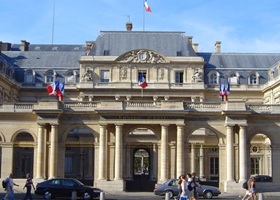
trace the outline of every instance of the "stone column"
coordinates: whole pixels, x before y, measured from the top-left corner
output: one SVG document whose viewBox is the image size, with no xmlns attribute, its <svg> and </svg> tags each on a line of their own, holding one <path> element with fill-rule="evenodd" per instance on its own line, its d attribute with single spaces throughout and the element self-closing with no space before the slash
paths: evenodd
<svg viewBox="0 0 280 200">
<path fill-rule="evenodd" d="M 58 125 L 56 124 L 51 124 L 50 142 L 50 155 L 49 172 L 49 178 L 53 178 L 57 177 L 58 158 Z"/>
<path fill-rule="evenodd" d="M 106 125 L 100 125 L 100 130 L 99 147 L 99 159 L 98 170 L 99 168 L 98 180 L 105 180 L 106 164 Z"/>
<path fill-rule="evenodd" d="M 152 159 L 153 163 L 152 161 L 153 166 L 152 164 L 151 174 L 151 178 L 152 180 L 156 180 L 157 174 L 158 167 L 157 169 L 158 164 L 157 159 L 158 161 L 158 152 L 157 145 L 155 144 L 153 144 L 153 150 L 152 155 L 153 157 Z"/>
<path fill-rule="evenodd" d="M 168 164 L 168 125 L 162 125 L 161 128 L 161 165 L 161 176 L 160 180 L 163 181 L 167 180 L 168 176 L 168 168 L 167 170 Z"/>
<path fill-rule="evenodd" d="M 191 159 L 190 164 L 191 162 L 190 170 L 191 168 L 191 173 L 194 172 L 196 172 L 196 161 L 195 156 L 196 158 L 195 152 L 196 154 L 195 149 L 195 144 L 191 144 Z"/>
<path fill-rule="evenodd" d="M 123 166 L 123 144 L 122 125 L 115 125 L 116 130 L 115 137 L 115 178 L 113 179 L 118 180 L 122 180 L 123 178 L 123 172 L 122 174 Z"/>
<path fill-rule="evenodd" d="M 3 142 L 1 148 L 2 146 L 2 151 L 1 168 L 1 178 L 6 178 L 13 170 L 13 143 L 9 142 Z"/>
<path fill-rule="evenodd" d="M 204 154 L 203 145 L 201 145 L 200 148 L 199 163 L 199 175 L 202 179 L 204 176 Z"/>
<path fill-rule="evenodd" d="M 45 179 L 45 174 L 44 170 L 45 168 L 45 153 L 46 148 L 45 144 L 45 129 L 44 125 L 46 124 L 38 124 L 38 137 L 37 154 L 37 158 L 36 163 L 37 161 L 36 168 L 36 179 Z"/>
<path fill-rule="evenodd" d="M 234 155 L 233 136 L 233 126 L 231 126 L 227 125 L 226 145 L 226 156 L 227 176 L 227 181 L 230 182 L 234 181 Z"/>
<path fill-rule="evenodd" d="M 176 177 L 178 177 L 183 174 L 185 174 L 184 168 L 185 170 L 184 149 L 184 126 L 182 125 L 177 125 L 177 150 L 176 155 L 177 159 L 176 160 L 177 167 L 176 172 Z"/>
<path fill-rule="evenodd" d="M 239 171 L 240 173 L 239 178 L 239 182 L 245 182 L 243 181 L 247 180 L 247 145 L 246 130 L 246 126 L 240 126 L 239 139 Z"/>
</svg>

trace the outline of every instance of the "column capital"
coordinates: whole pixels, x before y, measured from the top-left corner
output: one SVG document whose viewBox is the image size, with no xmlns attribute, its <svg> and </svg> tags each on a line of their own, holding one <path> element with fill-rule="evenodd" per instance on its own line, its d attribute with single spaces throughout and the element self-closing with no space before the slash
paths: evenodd
<svg viewBox="0 0 280 200">
<path fill-rule="evenodd" d="M 38 126 L 42 126 L 42 127 L 46 126 L 46 123 L 37 123 Z"/>
</svg>

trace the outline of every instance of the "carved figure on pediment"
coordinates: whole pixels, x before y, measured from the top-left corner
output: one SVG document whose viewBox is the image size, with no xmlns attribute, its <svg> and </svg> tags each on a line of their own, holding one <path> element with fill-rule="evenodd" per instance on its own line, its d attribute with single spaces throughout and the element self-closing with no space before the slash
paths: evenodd
<svg viewBox="0 0 280 200">
<path fill-rule="evenodd" d="M 82 77 L 81 81 L 84 82 L 92 81 L 92 75 L 90 70 L 88 68 L 85 73 L 84 71 L 83 75 L 82 73 Z"/>
<path fill-rule="evenodd" d="M 162 80 L 164 79 L 164 69 L 163 68 L 159 70 L 159 79 Z"/>
<path fill-rule="evenodd" d="M 122 68 L 121 69 L 121 73 L 120 71 L 121 78 L 126 78 L 127 76 L 127 69 L 128 68 L 124 67 Z"/>
<path fill-rule="evenodd" d="M 192 82 L 196 83 L 197 82 L 202 82 L 203 78 L 202 72 L 201 72 L 197 69 L 196 69 L 192 77 Z"/>
<path fill-rule="evenodd" d="M 133 62 L 137 61 L 138 57 L 137 59 L 137 53 L 136 55 L 135 51 L 131 51 L 131 52 L 125 55 L 123 60 L 127 62 Z"/>
</svg>

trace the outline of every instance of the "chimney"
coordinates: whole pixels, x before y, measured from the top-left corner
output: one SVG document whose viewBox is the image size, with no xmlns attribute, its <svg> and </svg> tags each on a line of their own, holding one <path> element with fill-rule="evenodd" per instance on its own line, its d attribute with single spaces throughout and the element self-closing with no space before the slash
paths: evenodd
<svg viewBox="0 0 280 200">
<path fill-rule="evenodd" d="M 22 51 L 28 51 L 29 49 L 29 43 L 25 40 L 21 40 L 21 44 L 20 49 Z"/>
<path fill-rule="evenodd" d="M 189 43 L 192 45 L 192 42 L 193 38 L 194 37 L 190 36 L 188 38 Z"/>
<path fill-rule="evenodd" d="M 197 43 L 193 43 L 192 46 L 195 52 L 199 52 L 198 51 L 199 44 Z"/>
<path fill-rule="evenodd" d="M 126 29 L 127 31 L 131 31 L 133 27 L 133 24 L 131 22 L 127 22 L 126 25 Z"/>
<path fill-rule="evenodd" d="M 215 50 L 214 49 L 215 53 L 221 53 L 221 41 L 216 41 L 215 46 L 214 44 Z"/>
</svg>

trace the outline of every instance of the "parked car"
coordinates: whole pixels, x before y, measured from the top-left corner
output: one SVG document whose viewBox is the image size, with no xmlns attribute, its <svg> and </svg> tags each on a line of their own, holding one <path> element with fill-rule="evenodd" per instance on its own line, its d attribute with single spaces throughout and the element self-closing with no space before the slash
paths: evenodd
<svg viewBox="0 0 280 200">
<path fill-rule="evenodd" d="M 155 195 L 159 195 L 162 196 L 169 192 L 171 198 L 179 195 L 178 180 L 179 179 L 170 179 L 165 182 L 166 183 L 160 184 L 155 184 L 154 193 Z M 221 194 L 219 188 L 213 186 L 205 185 L 200 186 L 202 187 L 197 187 L 197 191 L 198 195 L 203 197 L 207 199 L 211 199 L 213 196 L 217 196 Z"/>
<path fill-rule="evenodd" d="M 250 177 L 254 177 L 256 183 L 257 182 L 272 182 L 273 180 L 271 176 L 265 175 L 253 175 Z"/>
<path fill-rule="evenodd" d="M 56 197 L 71 198 L 73 192 L 76 192 L 76 196 L 85 200 L 88 200 L 100 196 L 101 189 L 85 185 L 76 179 L 70 178 L 54 178 L 38 183 L 36 186 L 35 194 L 40 195 L 41 195 L 46 199 L 52 199 Z"/>
</svg>

